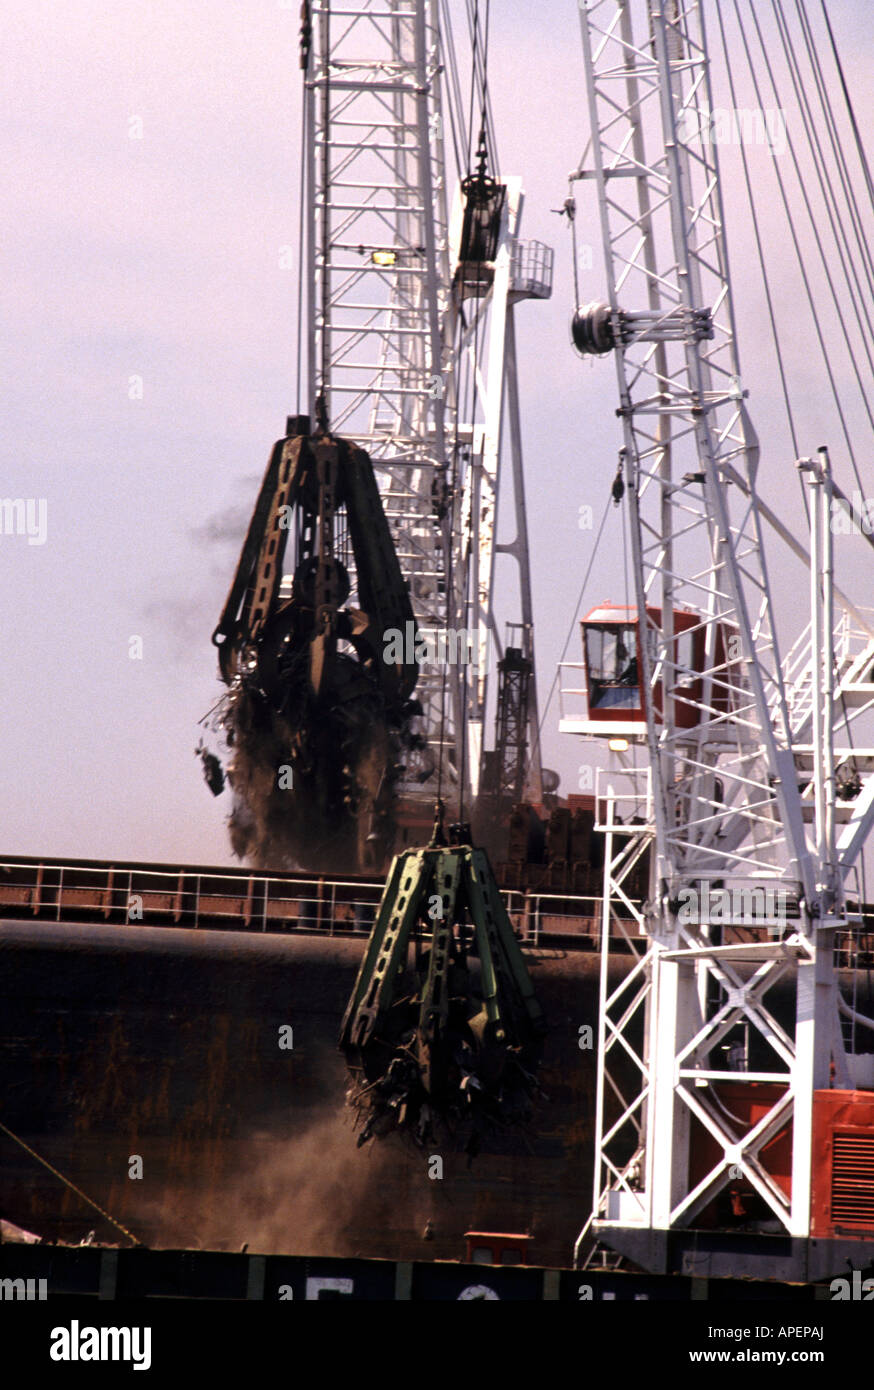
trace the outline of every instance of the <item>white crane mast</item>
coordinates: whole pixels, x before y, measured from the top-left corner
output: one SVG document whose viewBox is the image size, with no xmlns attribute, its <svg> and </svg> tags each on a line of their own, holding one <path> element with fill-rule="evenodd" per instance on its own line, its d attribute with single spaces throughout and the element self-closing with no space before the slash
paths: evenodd
<svg viewBox="0 0 874 1390">
<path fill-rule="evenodd" d="M 835 843 L 830 478 L 826 461 L 806 464 L 813 498 L 813 650 L 787 686 L 774 627 L 763 522 L 771 516 L 756 497 L 759 450 L 740 374 L 716 144 L 708 138 L 712 105 L 704 6 L 699 0 L 580 0 L 580 16 L 591 137 L 590 156 L 573 177 L 597 188 L 609 302 L 578 311 L 576 339 L 591 352 L 613 354 L 617 374 L 650 766 L 638 797 L 648 822 L 633 838 L 610 830 L 618 801 L 608 805 L 594 1209 L 590 1229 L 613 1248 L 644 1264 L 664 1267 L 670 1233 L 689 1229 L 721 1190 L 738 1177 L 762 1199 L 776 1228 L 804 1240 L 810 1235 L 813 1102 L 816 1090 L 854 1085 L 840 1026 L 841 1001 L 832 957 L 836 930 L 847 925 L 843 890 L 871 824 L 871 785 L 863 785 L 847 815 L 855 827 Z M 608 951 L 620 933 L 629 939 L 627 877 L 649 843 L 653 849 L 650 897 L 639 921 L 646 947 L 620 985 L 607 980 Z M 768 939 L 729 944 L 725 927 L 750 925 L 749 903 L 764 900 L 781 908 Z M 729 1068 L 723 1041 L 741 1023 L 757 1037 L 758 1070 Z M 777 1181 L 762 1150 L 791 1132 L 791 1192 Z M 780 1026 L 767 995 L 778 981 L 794 990 L 795 1029 Z M 730 1114 L 719 1093 L 726 1083 L 747 1090 L 749 1124 Z M 717 891 L 730 915 L 707 910 Z M 692 1147 L 711 1156 L 702 1168 Z"/>
<path fill-rule="evenodd" d="M 530 656 L 532 619 L 516 381 L 513 305 L 519 299 L 550 294 L 552 253 L 534 243 L 523 249 L 516 240 L 523 199 L 519 180 L 507 180 L 492 278 L 471 297 L 461 298 L 456 274 L 461 222 L 447 174 L 448 113 L 445 86 L 450 38 L 442 32 L 439 0 L 315 0 L 309 8 L 311 49 L 305 79 L 308 224 L 308 400 L 322 403 L 332 432 L 350 434 L 369 452 L 374 465 L 418 626 L 428 636 L 439 659 L 423 661 L 417 691 L 429 751 L 407 770 L 406 789 L 433 798 L 437 780 L 419 781 L 442 757 L 444 792 L 461 782 L 474 798 L 479 789 L 490 641 L 501 651 L 492 595 L 495 552 L 505 549 L 518 559 L 521 616 Z M 517 527 L 516 541 L 503 547 L 495 543 L 505 398 L 509 412 Z M 539 794 L 539 751 L 532 736 L 532 785 Z M 466 357 L 473 383 L 462 399 L 460 366 Z M 532 699 L 528 721 L 536 734 L 536 699 Z M 469 633 L 469 671 L 460 651 Z"/>
<path fill-rule="evenodd" d="M 377 466 L 385 506 L 418 623 L 439 630 L 447 623 L 448 534 L 435 520 L 435 497 L 446 476 L 447 442 L 455 432 L 454 381 L 448 378 L 448 353 L 443 334 L 449 287 L 448 215 L 443 153 L 440 43 L 435 4 L 374 0 L 340 6 L 324 0 L 311 6 L 312 51 L 306 76 L 306 127 L 308 219 L 308 399 L 311 405 L 321 396 L 333 432 L 353 434 Z M 442 673 L 430 667 L 422 673 L 417 691 L 431 739 L 440 731 Z M 460 712 L 458 690 L 450 691 L 448 741 Z"/>
</svg>

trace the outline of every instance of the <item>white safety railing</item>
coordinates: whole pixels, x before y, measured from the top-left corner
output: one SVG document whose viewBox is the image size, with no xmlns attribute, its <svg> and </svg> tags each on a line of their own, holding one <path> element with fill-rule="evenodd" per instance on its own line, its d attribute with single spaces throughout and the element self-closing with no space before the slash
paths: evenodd
<svg viewBox="0 0 874 1390">
<path fill-rule="evenodd" d="M 539 299 L 546 299 L 551 296 L 553 281 L 554 250 L 550 247 L 536 240 L 521 241 L 517 240 L 513 243 L 511 255 L 511 265 L 510 288 L 512 293 Z"/>
<path fill-rule="evenodd" d="M 0 917 L 66 921 L 93 921 L 119 924 L 271 932 L 296 931 L 328 935 L 370 933 L 383 892 L 383 882 L 294 875 L 238 874 L 231 870 L 30 861 L 0 858 Z M 545 937 L 574 936 L 599 944 L 601 897 L 552 889 L 541 892 L 509 887 L 501 893 L 515 931 L 523 942 L 536 947 Z"/>
<path fill-rule="evenodd" d="M 654 825 L 652 782 L 651 768 L 643 767 L 596 769 L 595 828 L 601 830 L 616 829 L 618 819 L 625 825 L 632 823 L 637 827 Z M 612 801 L 613 811 L 611 816 L 608 805 Z"/>
<path fill-rule="evenodd" d="M 559 667 L 559 716 L 562 723 L 566 721 L 581 722 L 588 718 L 587 691 L 585 681 L 585 666 L 583 662 L 560 662 Z M 572 671 L 575 675 L 565 675 Z M 565 681 L 573 682 L 565 685 Z"/>
</svg>

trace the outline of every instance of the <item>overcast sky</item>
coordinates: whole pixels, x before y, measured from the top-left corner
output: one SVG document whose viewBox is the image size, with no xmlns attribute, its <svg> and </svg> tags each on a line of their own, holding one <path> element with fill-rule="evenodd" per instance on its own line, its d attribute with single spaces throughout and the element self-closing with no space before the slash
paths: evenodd
<svg viewBox="0 0 874 1390">
<path fill-rule="evenodd" d="M 3 464 L 0 497 L 46 499 L 46 543 L 0 534 L 3 711 L 0 777 L 4 853 L 231 863 L 224 824 L 228 797 L 212 800 L 193 755 L 199 720 L 221 692 L 210 639 L 237 557 L 239 538 L 225 520 L 248 512 L 271 445 L 294 406 L 295 271 L 280 269 L 280 247 L 296 243 L 299 129 L 298 8 L 268 0 L 78 2 L 74 7 L 40 2 L 6 9 L 3 119 Z M 529 501 L 541 710 L 567 633 L 594 537 L 577 526 L 580 504 L 601 513 L 615 469 L 619 437 L 612 363 L 581 363 L 568 344 L 573 298 L 567 225 L 556 214 L 587 138 L 576 0 L 552 0 L 544 5 L 492 0 L 490 75 L 502 169 L 523 176 L 527 193 L 522 232 L 557 247 L 556 285 L 552 302 L 523 304 L 518 311 L 522 411 Z M 744 377 L 763 450 L 763 490 L 800 526 L 771 360 L 765 346 L 761 290 L 749 267 L 750 226 L 728 211 Z M 858 0 L 829 5 L 866 141 L 872 148 L 870 7 Z M 806 450 L 835 441 L 810 331 L 801 312 L 789 351 L 799 389 Z M 605 597 L 624 602 L 620 532 L 613 529 L 595 566 L 583 611 Z M 562 772 L 564 792 L 576 790 L 576 769 L 589 755 L 556 732 L 558 709 L 553 703 L 544 734 L 545 761 Z M 803 576 L 775 557 L 781 610 L 803 603 Z M 843 580 L 871 601 L 864 561 L 847 547 Z M 579 235 L 597 245 L 595 209 L 581 198 Z M 603 296 L 596 257 L 580 288 L 583 301 Z M 788 254 L 778 288 L 785 305 L 799 292 Z M 142 639 L 142 659 L 131 659 L 131 638 Z"/>
</svg>

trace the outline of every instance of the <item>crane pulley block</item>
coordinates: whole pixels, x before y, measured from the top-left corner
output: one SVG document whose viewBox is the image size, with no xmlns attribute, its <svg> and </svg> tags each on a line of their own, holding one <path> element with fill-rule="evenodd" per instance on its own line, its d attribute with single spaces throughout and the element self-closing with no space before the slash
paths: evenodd
<svg viewBox="0 0 874 1390">
<path fill-rule="evenodd" d="M 455 273 L 454 283 L 462 298 L 479 298 L 487 293 L 494 279 L 494 264 L 497 253 L 506 196 L 506 186 L 481 171 L 464 179 L 460 185 L 464 208 L 457 267 Z"/>
</svg>

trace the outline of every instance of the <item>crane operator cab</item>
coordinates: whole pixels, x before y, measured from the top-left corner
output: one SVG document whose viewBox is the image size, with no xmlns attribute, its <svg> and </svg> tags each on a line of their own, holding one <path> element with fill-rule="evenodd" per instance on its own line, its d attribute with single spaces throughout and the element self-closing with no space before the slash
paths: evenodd
<svg viewBox="0 0 874 1390">
<path fill-rule="evenodd" d="M 641 708 L 637 650 L 636 623 L 608 622 L 597 618 L 583 625 L 585 660 L 589 708 L 598 712 L 600 717 L 622 717 L 619 711 L 630 711 L 636 715 Z"/>
<path fill-rule="evenodd" d="M 601 603 L 581 621 L 586 710 L 583 720 L 574 721 L 574 732 L 622 738 L 646 736 L 646 709 L 642 685 L 643 665 L 641 653 L 642 633 L 637 608 Z M 707 707 L 717 714 L 729 711 L 732 689 L 739 681 L 740 665 L 728 643 L 721 624 L 715 634 L 713 663 L 706 662 L 708 624 L 695 611 L 676 609 L 673 614 L 674 662 L 671 680 L 674 724 L 681 728 L 693 728 L 702 720 L 705 678 L 708 668 L 711 679 Z M 661 628 L 661 609 L 647 606 L 647 627 L 651 667 L 657 659 L 657 630 Z M 657 680 L 653 692 L 653 706 L 658 720 L 664 708 L 664 680 Z"/>
</svg>

